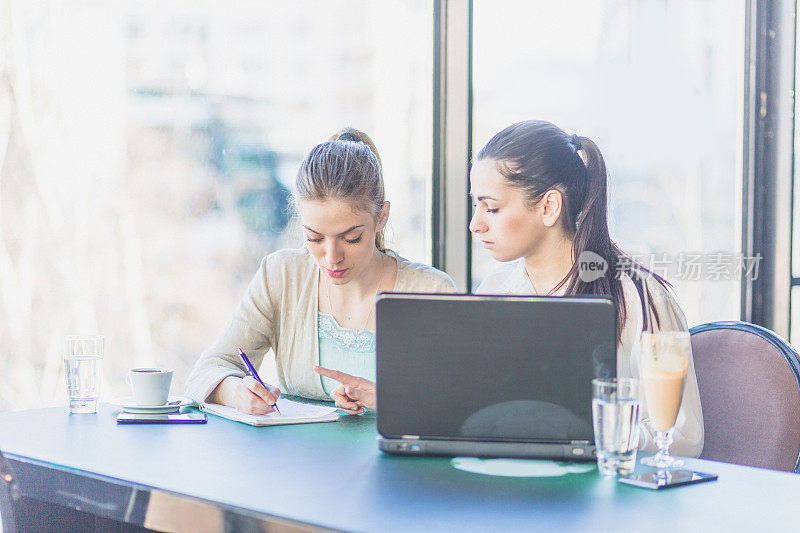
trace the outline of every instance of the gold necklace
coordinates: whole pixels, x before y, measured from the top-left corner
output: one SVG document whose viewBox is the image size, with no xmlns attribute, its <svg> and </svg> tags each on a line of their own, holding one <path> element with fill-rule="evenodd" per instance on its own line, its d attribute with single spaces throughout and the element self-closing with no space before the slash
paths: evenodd
<svg viewBox="0 0 800 533">
<path fill-rule="evenodd" d="M 326 295 L 331 312 L 331 316 L 336 320 L 334 307 L 333 307 L 330 295 L 330 290 L 329 283 L 326 279 L 325 285 L 326 289 Z M 359 331 L 365 330 L 368 324 L 375 306 L 373 303 L 370 307 L 369 312 L 363 326 Z M 374 291 L 376 294 L 380 287 L 385 273 L 385 268 L 381 273 L 377 284 Z M 381 263 L 383 260 L 381 257 Z"/>
</svg>

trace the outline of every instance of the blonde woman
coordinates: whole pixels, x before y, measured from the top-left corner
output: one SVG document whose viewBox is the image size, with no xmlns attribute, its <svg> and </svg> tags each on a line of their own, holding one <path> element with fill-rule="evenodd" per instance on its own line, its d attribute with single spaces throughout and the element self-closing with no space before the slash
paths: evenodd
<svg viewBox="0 0 800 533">
<path fill-rule="evenodd" d="M 383 234 L 390 214 L 390 203 L 386 200 L 380 159 L 373 143 L 364 132 L 348 128 L 311 150 L 298 171 L 293 198 L 305 242 L 305 248 L 279 251 L 265 257 L 237 308 L 213 345 L 201 355 L 187 381 L 187 394 L 198 402 L 212 402 L 232 406 L 244 413 L 267 414 L 281 393 L 321 400 L 335 399 L 339 406 L 352 413 L 363 412 L 363 406 L 349 401 L 338 383 L 313 371 L 317 365 L 369 380 L 375 380 L 375 333 L 374 298 L 378 292 L 453 292 L 456 288 L 448 275 L 429 266 L 409 261 L 384 247 Z M 266 388 L 247 375 L 237 355 L 238 348 L 246 352 L 257 368 L 270 348 L 274 349 L 279 382 Z"/>
</svg>

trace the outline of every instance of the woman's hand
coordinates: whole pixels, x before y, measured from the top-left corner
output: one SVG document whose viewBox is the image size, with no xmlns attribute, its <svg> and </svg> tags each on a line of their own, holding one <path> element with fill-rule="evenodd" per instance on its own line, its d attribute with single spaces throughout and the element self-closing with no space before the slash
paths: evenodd
<svg viewBox="0 0 800 533">
<path fill-rule="evenodd" d="M 375 383 L 365 379 L 357 377 L 338 371 L 332 370 L 314 365 L 314 371 L 321 375 L 338 381 L 341 385 L 331 392 L 331 396 L 334 401 L 336 406 L 349 414 L 359 414 L 364 412 L 365 408 L 373 410 L 376 408 L 376 388 Z"/>
<path fill-rule="evenodd" d="M 260 415 L 269 413 L 274 410 L 273 406 L 280 395 L 280 390 L 273 387 L 273 393 L 251 376 L 241 378 L 234 376 L 228 376 L 216 387 L 208 397 L 208 401 L 233 407 L 242 413 Z"/>
</svg>

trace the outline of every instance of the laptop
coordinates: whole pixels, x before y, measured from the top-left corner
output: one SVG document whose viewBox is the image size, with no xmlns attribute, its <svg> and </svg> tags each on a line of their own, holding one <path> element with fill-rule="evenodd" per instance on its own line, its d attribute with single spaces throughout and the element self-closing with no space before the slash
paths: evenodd
<svg viewBox="0 0 800 533">
<path fill-rule="evenodd" d="M 591 400 L 593 378 L 616 376 L 616 308 L 608 297 L 551 297 L 381 293 L 376 303 L 377 419 L 380 449 L 391 454 L 547 458 L 561 460 L 595 460 Z"/>
</svg>

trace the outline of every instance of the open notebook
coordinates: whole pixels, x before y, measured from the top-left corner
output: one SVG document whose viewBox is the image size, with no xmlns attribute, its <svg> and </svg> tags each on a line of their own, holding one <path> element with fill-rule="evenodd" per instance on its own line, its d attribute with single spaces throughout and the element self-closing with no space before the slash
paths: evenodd
<svg viewBox="0 0 800 533">
<path fill-rule="evenodd" d="M 212 403 L 202 403 L 199 407 L 202 411 L 236 421 L 256 426 L 262 426 L 336 421 L 338 417 L 338 411 L 335 407 L 316 405 L 298 402 L 282 398 L 278 398 L 277 404 L 281 414 L 275 412 L 264 415 L 252 415 L 243 413 L 231 407 Z"/>
</svg>

